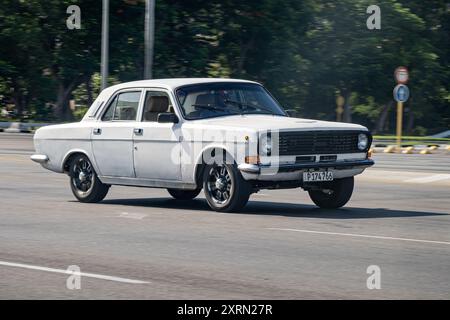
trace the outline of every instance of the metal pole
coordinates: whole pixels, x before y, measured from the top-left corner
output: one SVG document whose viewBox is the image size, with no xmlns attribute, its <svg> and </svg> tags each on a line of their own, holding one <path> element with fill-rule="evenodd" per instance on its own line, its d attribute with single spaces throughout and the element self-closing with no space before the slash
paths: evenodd
<svg viewBox="0 0 450 320">
<path fill-rule="evenodd" d="M 403 104 L 402 102 L 398 102 L 397 105 L 397 133 L 396 131 L 397 137 L 397 152 L 401 152 L 401 145 L 402 127 L 403 109 Z"/>
<path fill-rule="evenodd" d="M 106 88 L 108 84 L 107 85 L 108 71 L 108 64 L 109 56 L 108 58 L 109 44 L 109 0 L 103 0 L 102 7 L 102 28 L 101 51 L 101 88 L 102 90 Z"/>
<path fill-rule="evenodd" d="M 155 0 L 146 0 L 145 17 L 145 33 L 144 37 L 145 45 L 145 51 L 144 74 L 144 79 L 151 79 L 153 75 L 152 69 L 153 65 L 154 38 L 154 32 L 155 10 Z"/>
</svg>

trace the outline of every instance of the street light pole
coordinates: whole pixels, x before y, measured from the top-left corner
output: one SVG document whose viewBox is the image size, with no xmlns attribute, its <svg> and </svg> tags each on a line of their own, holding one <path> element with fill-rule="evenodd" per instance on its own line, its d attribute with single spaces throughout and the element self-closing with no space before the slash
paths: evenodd
<svg viewBox="0 0 450 320">
<path fill-rule="evenodd" d="M 109 0 L 103 0 L 102 5 L 102 27 L 101 50 L 101 88 L 102 90 L 107 87 L 108 69 L 108 64 L 109 56 L 108 58 L 109 44 Z"/>
<path fill-rule="evenodd" d="M 145 33 L 144 37 L 145 45 L 145 50 L 144 73 L 144 79 L 151 79 L 153 75 L 152 69 L 153 65 L 154 38 L 154 29 L 155 23 L 154 25 L 155 15 L 155 0 L 146 0 L 145 15 Z"/>
</svg>

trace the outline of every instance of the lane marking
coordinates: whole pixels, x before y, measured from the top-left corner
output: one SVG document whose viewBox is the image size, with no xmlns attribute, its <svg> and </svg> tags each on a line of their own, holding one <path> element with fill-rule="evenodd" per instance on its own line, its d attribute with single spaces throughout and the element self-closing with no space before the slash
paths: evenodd
<svg viewBox="0 0 450 320">
<path fill-rule="evenodd" d="M 405 182 L 416 183 L 428 183 L 433 182 L 450 179 L 450 174 L 437 174 L 433 175 L 424 177 L 416 178 L 405 180 Z"/>
<path fill-rule="evenodd" d="M 64 274 L 70 275 L 74 275 L 74 274 L 86 277 L 99 279 L 117 282 L 133 284 L 147 284 L 150 282 L 138 280 L 118 277 L 99 274 L 80 272 L 72 272 L 62 269 L 44 267 L 19 263 L 8 262 L 4 261 L 0 261 L 0 265 L 10 267 L 14 267 L 28 269 L 48 272 Z"/>
<path fill-rule="evenodd" d="M 139 220 L 141 220 L 149 215 L 146 214 L 140 213 L 133 213 L 123 212 L 117 217 L 121 218 L 134 219 Z"/>
<path fill-rule="evenodd" d="M 269 230 L 286 231 L 298 232 L 305 233 L 319 234 L 334 235 L 341 236 L 356 237 L 367 238 L 387 240 L 391 240 L 404 241 L 415 242 L 426 243 L 441 244 L 450 245 L 450 242 L 441 241 L 427 240 L 418 239 L 404 238 L 393 237 L 383 236 L 370 235 L 356 234 L 344 233 L 332 232 L 318 231 L 298 229 L 282 228 L 264 228 Z"/>
</svg>

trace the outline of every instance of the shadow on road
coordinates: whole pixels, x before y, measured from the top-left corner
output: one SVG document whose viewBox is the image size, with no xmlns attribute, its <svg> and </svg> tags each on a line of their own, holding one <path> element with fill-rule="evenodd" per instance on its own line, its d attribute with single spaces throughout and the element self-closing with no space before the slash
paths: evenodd
<svg viewBox="0 0 450 320">
<path fill-rule="evenodd" d="M 246 207 L 239 213 L 233 213 L 236 214 L 268 215 L 308 218 L 343 219 L 365 219 L 382 218 L 407 217 L 440 216 L 445 214 L 429 212 L 411 211 L 394 210 L 382 208 L 363 208 L 347 207 L 339 209 L 320 209 L 313 205 L 276 202 L 256 201 L 249 201 Z M 211 210 L 205 200 L 201 199 L 197 199 L 186 201 L 176 200 L 168 198 L 144 198 L 140 199 L 117 199 L 103 200 L 100 204 L 131 206 L 159 208 L 190 210 Z"/>
</svg>

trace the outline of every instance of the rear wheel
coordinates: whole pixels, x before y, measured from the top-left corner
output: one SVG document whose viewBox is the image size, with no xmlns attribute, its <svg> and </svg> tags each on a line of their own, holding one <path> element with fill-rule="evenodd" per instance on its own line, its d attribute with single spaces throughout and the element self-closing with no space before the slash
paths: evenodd
<svg viewBox="0 0 450 320">
<path fill-rule="evenodd" d="M 193 199 L 198 196 L 199 192 L 200 194 L 201 189 L 191 190 L 171 189 L 167 189 L 168 193 L 174 198 L 178 200 L 189 200 Z"/>
<path fill-rule="evenodd" d="M 208 204 L 213 210 L 223 212 L 232 212 L 241 210 L 246 204 L 252 191 L 251 184 L 245 180 L 243 178 L 235 165 L 225 164 L 212 164 L 205 167 L 203 175 L 203 187 Z"/>
<path fill-rule="evenodd" d="M 107 194 L 110 186 L 102 183 L 98 178 L 96 173 L 90 161 L 87 156 L 81 154 L 75 156 L 70 163 L 70 168 L 69 172 L 71 189 L 74 195 L 80 202 L 93 203 L 103 200 Z"/>
<path fill-rule="evenodd" d="M 330 209 L 337 208 L 344 206 L 351 198 L 354 186 L 354 177 L 347 177 L 349 178 L 338 179 L 330 182 L 326 182 L 321 185 L 321 190 L 308 190 L 311 199 L 316 205 L 322 208 L 326 208 Z"/>
</svg>

